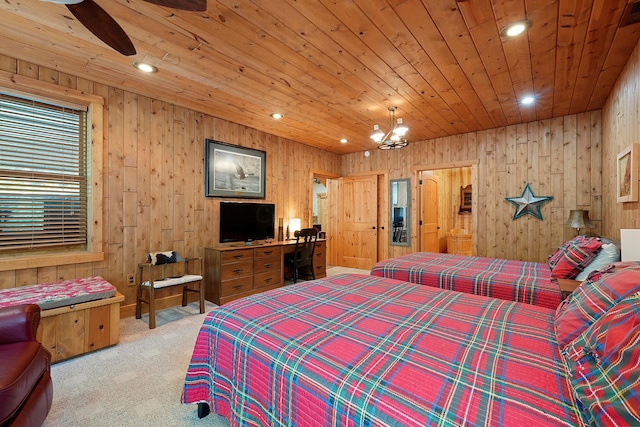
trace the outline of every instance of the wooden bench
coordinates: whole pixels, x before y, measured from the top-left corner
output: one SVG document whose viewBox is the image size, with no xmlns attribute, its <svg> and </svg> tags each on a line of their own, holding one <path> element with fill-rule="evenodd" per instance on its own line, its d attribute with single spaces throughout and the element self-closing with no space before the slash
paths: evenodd
<svg viewBox="0 0 640 427">
<path fill-rule="evenodd" d="M 19 287 L 0 291 L 0 306 L 34 303 L 41 306 L 41 320 L 36 337 L 52 355 L 52 362 L 57 362 L 119 343 L 120 302 L 124 301 L 124 296 L 116 291 L 114 287 L 101 277 L 95 277 Z M 92 293 L 90 289 L 92 284 L 98 292 Z"/>
<path fill-rule="evenodd" d="M 182 287 L 182 306 L 187 306 L 189 293 L 198 293 L 200 314 L 205 312 L 205 293 L 203 275 L 203 261 L 201 257 L 195 257 L 183 258 L 173 250 L 167 252 L 154 252 L 149 254 L 146 262 L 138 264 L 137 294 L 136 303 L 136 319 L 142 319 L 142 303 L 148 304 L 149 310 L 149 328 L 153 330 L 156 326 L 156 290 L 172 287 Z"/>
</svg>

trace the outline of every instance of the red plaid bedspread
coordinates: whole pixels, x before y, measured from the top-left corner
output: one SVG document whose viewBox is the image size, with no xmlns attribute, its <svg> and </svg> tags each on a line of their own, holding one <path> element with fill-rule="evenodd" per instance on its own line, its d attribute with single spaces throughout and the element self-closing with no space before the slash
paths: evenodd
<svg viewBox="0 0 640 427">
<path fill-rule="evenodd" d="M 231 426 L 428 426 L 432 425 L 501 426 L 570 426 L 583 425 L 570 392 L 566 371 L 554 338 L 552 310 L 501 300 L 436 289 L 386 278 L 362 275 L 341 275 L 294 285 L 240 299 L 215 309 L 208 314 L 199 333 L 186 376 L 182 403 L 207 402 L 213 411 L 229 419 Z"/>
<path fill-rule="evenodd" d="M 420 252 L 401 256 L 376 263 L 371 270 L 372 275 L 392 278 L 435 287 L 525 303 L 555 309 L 561 301 L 561 293 L 556 282 L 552 281 L 550 269 L 543 263 L 438 253 Z"/>
</svg>

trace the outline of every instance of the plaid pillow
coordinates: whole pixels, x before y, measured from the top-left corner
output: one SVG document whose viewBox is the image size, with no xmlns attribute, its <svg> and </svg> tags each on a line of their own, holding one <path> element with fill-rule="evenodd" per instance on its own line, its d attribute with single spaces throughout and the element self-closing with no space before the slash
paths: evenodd
<svg viewBox="0 0 640 427">
<path fill-rule="evenodd" d="M 567 365 L 574 394 L 586 418 L 593 425 L 640 425 L 640 370 L 638 366 L 640 359 L 640 294 L 636 293 L 613 307 L 608 311 L 561 353 Z"/>
<path fill-rule="evenodd" d="M 580 236 L 577 236 L 565 242 L 560 246 L 559 246 L 555 252 L 548 257 L 548 261 L 549 269 L 552 270 L 557 264 L 562 257 L 567 247 L 574 242 L 580 241 L 584 237 Z"/>
<path fill-rule="evenodd" d="M 551 270 L 551 276 L 554 278 L 573 279 L 587 266 L 595 259 L 602 246 L 602 241 L 598 238 L 587 238 L 580 236 L 567 242 L 564 246 L 564 250 L 558 255 L 557 253 L 553 255 L 553 262 L 549 262 Z"/>
<path fill-rule="evenodd" d="M 555 314 L 555 323 L 556 337 L 560 348 L 564 348 L 584 331 L 604 313 L 620 301 L 630 295 L 640 291 L 640 262 L 636 261 L 611 263 L 601 270 L 590 274 L 588 279 L 584 282 L 557 307 Z"/>
</svg>

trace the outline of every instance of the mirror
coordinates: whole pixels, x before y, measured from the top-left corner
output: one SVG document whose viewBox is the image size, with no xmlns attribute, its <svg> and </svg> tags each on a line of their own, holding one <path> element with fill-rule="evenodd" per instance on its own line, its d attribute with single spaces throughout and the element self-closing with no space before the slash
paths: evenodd
<svg viewBox="0 0 640 427">
<path fill-rule="evenodd" d="M 390 180 L 390 201 L 391 225 L 391 239 L 390 241 L 392 245 L 409 246 L 409 228 L 410 220 L 409 215 L 410 211 L 409 198 L 409 179 Z"/>
</svg>

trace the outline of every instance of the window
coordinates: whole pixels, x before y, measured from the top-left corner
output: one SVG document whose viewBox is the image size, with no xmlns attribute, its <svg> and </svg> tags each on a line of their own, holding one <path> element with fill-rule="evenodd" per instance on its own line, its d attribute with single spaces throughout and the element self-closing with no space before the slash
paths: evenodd
<svg viewBox="0 0 640 427">
<path fill-rule="evenodd" d="M 51 251 L 86 250 L 88 234 L 88 205 L 87 107 L 56 105 L 50 102 L 20 97 L 0 92 L 0 254 Z"/>
</svg>

